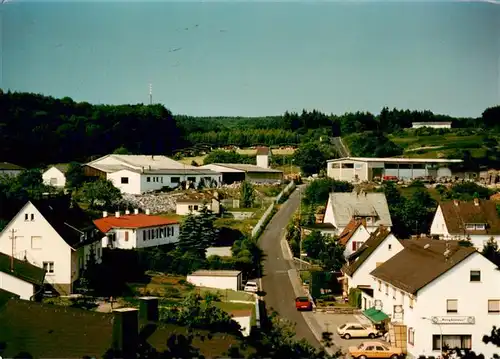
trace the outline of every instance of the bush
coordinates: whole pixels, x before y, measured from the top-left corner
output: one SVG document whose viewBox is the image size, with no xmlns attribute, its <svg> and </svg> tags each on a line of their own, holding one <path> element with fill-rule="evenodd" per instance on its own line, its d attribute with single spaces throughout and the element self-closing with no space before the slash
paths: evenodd
<svg viewBox="0 0 500 359">
<path fill-rule="evenodd" d="M 360 308 L 361 306 L 361 290 L 357 288 L 351 288 L 349 292 L 349 305 L 356 308 Z"/>
<path fill-rule="evenodd" d="M 222 301 L 221 300 L 221 298 L 220 293 L 216 292 L 206 292 L 203 297 L 205 301 L 218 302 Z"/>
</svg>

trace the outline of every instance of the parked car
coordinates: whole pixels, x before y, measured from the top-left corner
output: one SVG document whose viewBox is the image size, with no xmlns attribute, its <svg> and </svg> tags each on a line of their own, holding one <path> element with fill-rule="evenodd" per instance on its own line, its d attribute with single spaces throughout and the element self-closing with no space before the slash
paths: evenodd
<svg viewBox="0 0 500 359">
<path fill-rule="evenodd" d="M 374 341 L 372 342 L 364 342 L 357 346 L 349 347 L 348 352 L 350 356 L 355 359 L 369 359 L 373 358 L 384 359 L 400 359 L 403 355 L 402 349 L 390 346 L 380 342 Z"/>
<path fill-rule="evenodd" d="M 302 297 L 297 297 L 295 300 L 295 305 L 297 310 L 308 310 L 308 311 L 312 310 L 312 303 L 310 299 L 308 297 L 304 296 Z"/>
<path fill-rule="evenodd" d="M 258 285 L 256 281 L 247 281 L 246 285 L 245 283 L 244 291 L 249 292 L 256 293 L 260 290 L 259 289 Z"/>
<path fill-rule="evenodd" d="M 375 327 L 358 323 L 345 323 L 337 328 L 337 332 L 339 336 L 345 339 L 358 338 L 369 338 L 373 339 L 381 334 Z"/>
</svg>

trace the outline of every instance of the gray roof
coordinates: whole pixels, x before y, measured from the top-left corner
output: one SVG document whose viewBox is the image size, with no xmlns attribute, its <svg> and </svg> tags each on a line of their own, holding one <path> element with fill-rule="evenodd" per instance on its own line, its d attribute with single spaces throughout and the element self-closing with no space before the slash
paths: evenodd
<svg viewBox="0 0 500 359">
<path fill-rule="evenodd" d="M 388 227 L 392 226 L 391 218 L 386 198 L 384 193 L 361 193 L 357 194 L 356 192 L 346 193 L 332 192 L 334 193 L 330 193 L 329 204 L 332 208 L 336 223 L 339 228 L 347 226 L 353 217 L 358 216 L 366 217 L 367 216 L 375 217 L 375 222 L 371 224 L 374 226 L 378 226 L 382 225 Z"/>
<path fill-rule="evenodd" d="M 265 168 L 250 164 L 237 164 L 219 163 L 215 163 L 215 165 L 232 169 L 241 170 L 241 171 L 250 172 L 272 173 L 283 173 L 282 171 L 274 169 L 269 168 Z"/>
<path fill-rule="evenodd" d="M 241 274 L 242 273 L 241 271 L 233 270 L 198 270 L 188 275 L 191 276 L 201 276 L 222 277 L 235 277 Z"/>
</svg>

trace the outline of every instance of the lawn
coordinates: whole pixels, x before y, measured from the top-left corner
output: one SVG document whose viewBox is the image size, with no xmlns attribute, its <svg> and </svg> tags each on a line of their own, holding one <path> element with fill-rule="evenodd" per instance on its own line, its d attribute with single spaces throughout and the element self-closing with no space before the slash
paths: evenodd
<svg viewBox="0 0 500 359">
<path fill-rule="evenodd" d="M 220 218 L 216 219 L 215 224 L 216 227 L 228 227 L 234 229 L 239 230 L 243 233 L 248 234 L 251 232 L 253 227 L 257 224 L 261 217 L 264 213 L 271 203 L 264 201 L 262 207 L 257 208 L 253 208 L 255 214 L 250 218 L 239 220 L 232 218 Z M 234 209 L 234 211 L 238 211 L 241 209 Z"/>
<path fill-rule="evenodd" d="M 413 187 L 409 186 L 411 187 L 399 187 L 399 189 L 402 195 L 406 198 L 410 198 L 414 192 L 419 188 L 417 187 Z M 435 188 L 426 188 L 430 195 L 434 200 L 439 201 L 441 200 L 440 196 L 438 192 Z"/>
<path fill-rule="evenodd" d="M 204 165 L 204 160 L 207 155 L 202 155 L 200 156 L 188 157 L 184 157 L 178 161 L 190 166 L 194 160 L 198 165 Z M 287 156 L 289 155 L 293 155 L 295 151 L 294 149 L 272 149 L 272 153 L 275 155 L 283 155 Z M 256 149 L 238 149 L 236 152 L 240 154 L 245 155 L 256 156 Z M 290 166 L 282 166 L 285 173 L 290 172 Z M 293 173 L 298 173 L 299 171 L 297 167 L 293 166 Z M 288 167 L 288 169 L 285 168 Z"/>
</svg>

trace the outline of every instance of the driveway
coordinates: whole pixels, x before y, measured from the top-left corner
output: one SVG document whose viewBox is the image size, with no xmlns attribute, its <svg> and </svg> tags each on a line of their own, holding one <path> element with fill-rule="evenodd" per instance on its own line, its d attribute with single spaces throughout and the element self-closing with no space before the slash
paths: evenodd
<svg viewBox="0 0 500 359">
<path fill-rule="evenodd" d="M 321 332 L 314 334 L 311 330 L 302 313 L 296 310 L 294 300 L 296 296 L 288 272 L 288 270 L 293 268 L 288 259 L 283 258 L 283 253 L 281 243 L 287 225 L 290 219 L 299 205 L 299 192 L 297 188 L 292 194 L 288 200 L 284 203 L 266 227 L 260 238 L 259 242 L 261 247 L 265 252 L 267 256 L 264 263 L 264 274 L 262 280 L 262 288 L 266 293 L 264 298 L 267 308 L 276 310 L 282 317 L 296 323 L 296 337 L 299 339 L 306 339 L 309 343 L 318 348 L 322 347 L 315 335 L 321 336 Z"/>
</svg>

